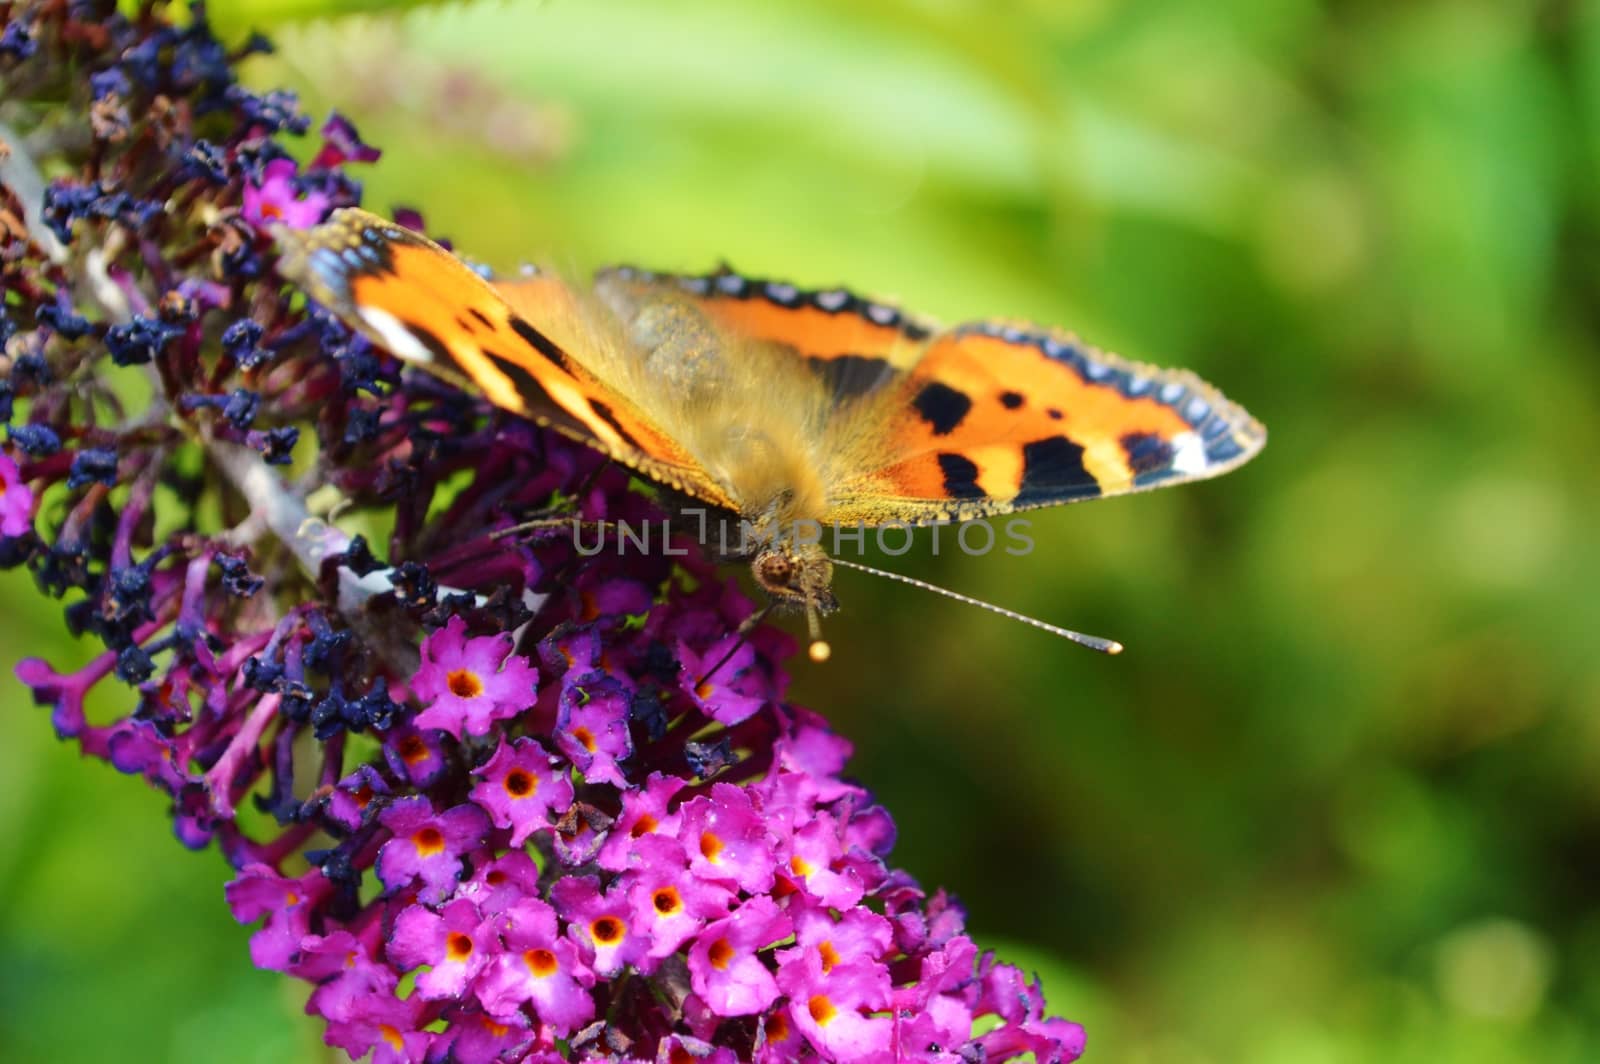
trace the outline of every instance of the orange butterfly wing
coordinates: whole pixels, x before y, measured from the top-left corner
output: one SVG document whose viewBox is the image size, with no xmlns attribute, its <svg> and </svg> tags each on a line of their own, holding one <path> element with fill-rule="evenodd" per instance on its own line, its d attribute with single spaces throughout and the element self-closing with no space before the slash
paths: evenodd
<svg viewBox="0 0 1600 1064">
<path fill-rule="evenodd" d="M 279 270 L 347 323 L 390 352 L 466 389 L 479 391 L 495 405 L 530 418 L 597 449 L 654 480 L 719 507 L 734 508 L 733 500 L 670 435 L 584 365 L 583 335 L 571 328 L 577 300 L 565 284 L 542 275 L 525 283 L 514 304 L 459 259 L 430 240 L 365 211 L 347 207 L 313 230 L 281 230 L 276 234 L 285 251 Z"/>
<path fill-rule="evenodd" d="M 877 390 L 909 369 L 917 361 L 934 330 L 932 325 L 884 302 L 863 298 L 841 288 L 806 290 L 785 282 L 747 278 L 726 268 L 704 275 L 665 274 L 623 266 L 600 271 L 595 280 L 596 291 L 611 301 L 635 304 L 666 298 L 691 304 L 714 327 L 726 333 L 792 353 L 827 384 L 839 402 Z"/>
<path fill-rule="evenodd" d="M 1188 371 L 1159 369 L 1100 352 L 1060 332 L 1006 322 L 976 322 L 941 333 L 933 323 L 841 289 L 805 290 L 787 283 L 746 278 L 726 269 L 705 275 L 672 275 L 619 266 L 598 275 L 596 288 L 635 302 L 669 297 L 689 303 L 721 330 L 789 352 L 830 384 L 842 417 L 867 420 L 843 438 L 871 441 L 870 453 L 854 462 L 858 471 L 833 485 L 831 507 L 820 519 L 841 524 L 923 523 L 963 519 L 1132 492 L 1218 475 L 1250 459 L 1265 443 L 1265 429 L 1242 409 Z M 874 401 L 852 407 L 851 400 L 872 395 Z"/>
<path fill-rule="evenodd" d="M 1265 444 L 1265 429 L 1242 409 L 1191 373 L 1136 364 L 1095 350 L 1064 334 L 1005 322 L 978 322 L 935 334 L 933 324 L 839 289 L 808 291 L 780 282 L 750 280 L 726 270 L 703 276 L 662 275 L 624 267 L 601 272 L 595 291 L 621 319 L 645 302 L 678 301 L 691 307 L 718 330 L 784 353 L 828 383 L 847 459 L 836 464 L 824 521 L 871 524 L 959 520 L 1135 491 L 1218 475 L 1252 458 Z M 651 478 L 730 511 L 741 508 L 670 435 L 583 364 L 586 344 L 578 298 L 560 279 L 541 274 L 489 283 L 433 242 L 364 212 L 348 208 L 309 233 L 285 233 L 284 273 L 351 324 L 394 353 L 603 451 Z"/>
<path fill-rule="evenodd" d="M 1138 364 L 1096 351 L 1063 334 L 1004 322 L 981 322 L 958 327 L 937 337 L 900 382 L 883 437 L 884 463 L 838 486 L 829 520 L 845 523 L 928 522 L 965 519 L 1137 491 L 1218 475 L 1248 460 L 1265 445 L 1265 428 L 1193 373 Z"/>
</svg>

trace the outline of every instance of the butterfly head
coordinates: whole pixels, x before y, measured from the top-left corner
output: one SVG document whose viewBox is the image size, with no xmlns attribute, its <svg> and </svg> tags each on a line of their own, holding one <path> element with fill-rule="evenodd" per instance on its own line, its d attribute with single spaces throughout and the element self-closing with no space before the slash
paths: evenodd
<svg viewBox="0 0 1600 1064">
<path fill-rule="evenodd" d="M 821 547 L 813 543 L 796 543 L 779 539 L 763 547 L 751 561 L 752 571 L 758 584 L 777 606 L 802 610 L 806 613 L 811 637 L 810 655 L 815 661 L 825 660 L 829 655 L 829 646 L 820 637 L 819 617 L 838 610 L 838 601 L 831 589 L 833 564 Z"/>
</svg>

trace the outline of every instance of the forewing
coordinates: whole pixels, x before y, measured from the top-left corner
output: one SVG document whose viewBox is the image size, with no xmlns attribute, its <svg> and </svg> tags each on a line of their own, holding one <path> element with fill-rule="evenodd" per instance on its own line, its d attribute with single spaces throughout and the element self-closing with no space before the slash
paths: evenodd
<svg viewBox="0 0 1600 1064">
<path fill-rule="evenodd" d="M 537 421 L 599 450 L 648 477 L 714 505 L 732 507 L 725 493 L 672 436 L 594 371 L 603 353 L 584 346 L 597 338 L 580 328 L 577 297 L 561 281 L 543 274 L 528 280 L 512 303 L 460 259 L 428 239 L 368 212 L 346 207 L 312 230 L 278 230 L 285 252 L 279 270 L 351 326 L 393 354 L 466 389 L 480 392 L 495 405 Z"/>
</svg>

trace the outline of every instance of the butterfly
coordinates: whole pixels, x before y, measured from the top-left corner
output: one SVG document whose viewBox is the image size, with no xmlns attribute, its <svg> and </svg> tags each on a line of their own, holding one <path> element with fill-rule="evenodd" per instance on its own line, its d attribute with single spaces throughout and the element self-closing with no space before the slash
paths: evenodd
<svg viewBox="0 0 1600 1064">
<path fill-rule="evenodd" d="M 1059 331 L 998 319 L 945 327 L 838 288 L 809 291 L 784 282 L 752 280 L 726 269 L 700 276 L 661 274 L 625 267 L 601 271 L 587 291 L 545 271 L 492 280 L 419 233 L 357 208 L 344 208 L 311 230 L 278 229 L 281 274 L 392 355 L 589 446 L 681 497 L 762 531 L 741 553 L 773 604 L 803 609 L 811 626 L 813 657 L 826 656 L 816 617 L 838 608 L 831 586 L 835 562 L 860 569 L 792 530 L 803 527 L 866 528 L 958 522 L 1217 476 L 1251 459 L 1266 443 L 1263 425 L 1192 373 L 1147 366 L 1102 353 Z M 1120 646 L 977 603 L 1106 651 Z"/>
</svg>

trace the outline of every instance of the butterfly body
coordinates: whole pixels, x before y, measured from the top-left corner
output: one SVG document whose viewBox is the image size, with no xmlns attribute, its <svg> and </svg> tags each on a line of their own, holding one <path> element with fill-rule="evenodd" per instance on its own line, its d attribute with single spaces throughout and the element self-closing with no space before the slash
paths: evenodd
<svg viewBox="0 0 1600 1064">
<path fill-rule="evenodd" d="M 757 533 L 748 551 L 756 579 L 776 602 L 823 613 L 833 607 L 831 559 L 801 529 L 945 523 L 1130 492 L 1217 475 L 1249 459 L 1265 444 L 1265 430 L 1247 413 L 1192 374 L 1140 365 L 1089 348 L 1066 334 L 1009 321 L 977 322 L 947 330 L 840 289 L 806 291 L 785 283 L 750 280 L 728 271 L 687 278 L 625 268 L 603 271 L 587 292 L 545 272 L 491 282 L 428 239 L 361 210 L 345 209 L 312 231 L 280 230 L 283 274 L 382 347 L 508 409 L 579 440 L 714 514 L 735 516 Z"/>
</svg>

